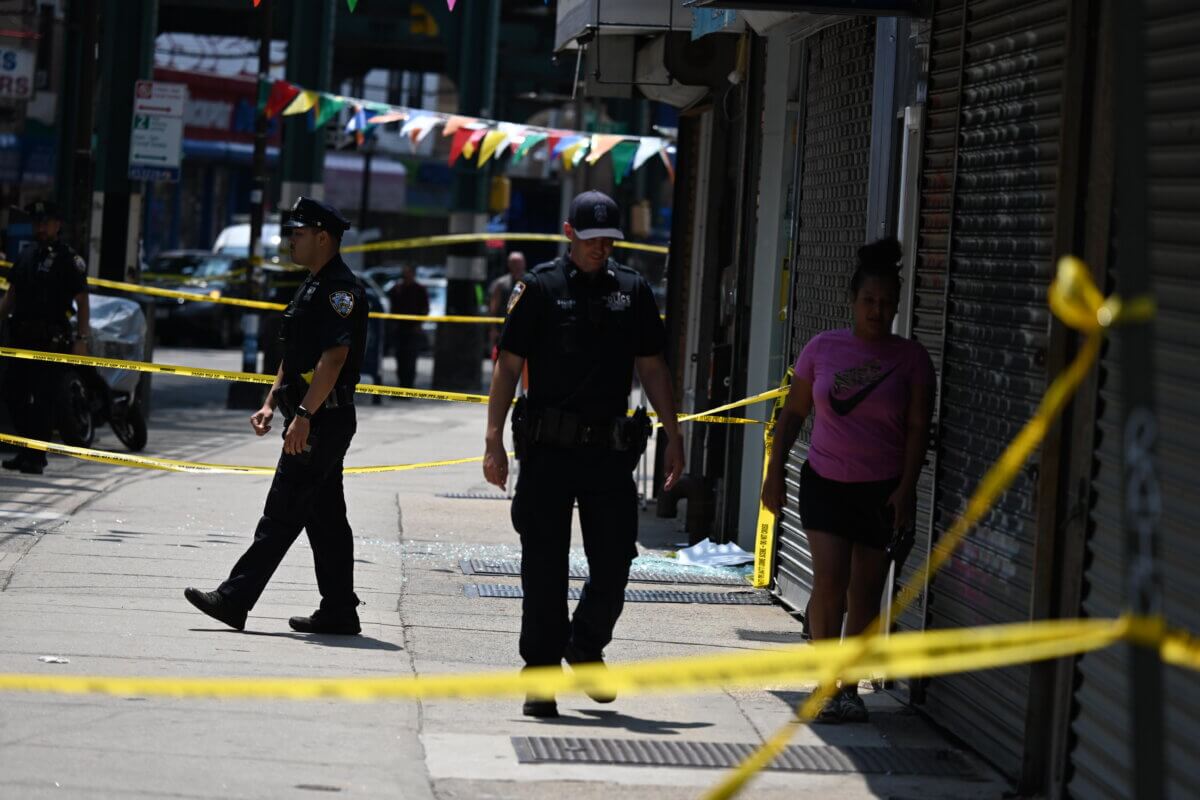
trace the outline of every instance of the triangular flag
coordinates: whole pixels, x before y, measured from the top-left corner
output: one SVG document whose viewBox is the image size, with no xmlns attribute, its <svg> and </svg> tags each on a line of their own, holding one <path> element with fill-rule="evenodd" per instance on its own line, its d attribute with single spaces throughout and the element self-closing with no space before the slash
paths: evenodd
<svg viewBox="0 0 1200 800">
<path fill-rule="evenodd" d="M 575 150 L 574 154 L 572 157 L 572 167 L 578 167 L 583 161 L 588 154 L 590 147 L 590 141 L 585 137 L 579 148 Z"/>
<path fill-rule="evenodd" d="M 669 178 L 673 184 L 675 180 L 675 169 L 665 146 L 658 152 L 668 172 Z"/>
<path fill-rule="evenodd" d="M 358 0 L 347 0 L 347 4 L 352 14 L 355 11 Z"/>
<path fill-rule="evenodd" d="M 480 142 L 481 142 L 489 131 L 485 128 L 479 128 L 472 131 L 462 151 L 463 156 L 468 159 L 472 159 Z"/>
<path fill-rule="evenodd" d="M 618 135 L 606 135 L 596 134 L 591 137 L 591 142 L 590 149 L 587 159 L 589 164 L 594 164 L 617 145 L 625 140 L 625 137 Z"/>
<path fill-rule="evenodd" d="M 456 0 L 447 0 L 447 4 L 450 11 L 453 12 L 456 4 Z"/>
<path fill-rule="evenodd" d="M 367 122 L 372 125 L 379 125 L 407 120 L 409 115 L 406 112 L 398 110 L 386 110 L 376 114 L 368 118 Z"/>
<path fill-rule="evenodd" d="M 289 116 L 306 113 L 318 102 L 319 93 L 308 90 L 301 90 L 282 112 L 283 116 Z"/>
<path fill-rule="evenodd" d="M 471 125 L 477 122 L 476 118 L 465 116 L 453 115 L 448 118 L 443 127 L 442 137 L 454 135 L 462 127 Z"/>
<path fill-rule="evenodd" d="M 648 159 L 659 152 L 663 147 L 663 139 L 656 137 L 640 137 L 638 147 L 633 162 L 633 169 L 636 170 L 641 168 Z"/>
<path fill-rule="evenodd" d="M 559 142 L 569 133 L 562 131 L 551 131 L 547 136 L 547 146 L 550 156 L 553 157 L 559 154 L 558 146 Z"/>
<path fill-rule="evenodd" d="M 360 104 L 355 104 L 354 108 L 354 112 L 350 117 L 344 129 L 345 133 L 364 132 L 368 125 L 365 107 Z"/>
<path fill-rule="evenodd" d="M 512 162 L 515 163 L 519 161 L 535 147 L 539 144 L 547 139 L 549 135 L 542 133 L 527 133 L 521 143 L 516 149 L 512 157 Z"/>
<path fill-rule="evenodd" d="M 480 147 L 478 164 L 482 167 L 495 154 L 497 150 L 508 137 L 507 132 L 500 130 L 492 130 L 487 132 Z"/>
<path fill-rule="evenodd" d="M 452 167 L 462 153 L 465 145 L 475 131 L 469 128 L 461 127 L 453 134 L 450 147 L 450 152 L 448 162 Z"/>
<path fill-rule="evenodd" d="M 435 125 L 442 120 L 438 117 L 426 115 L 411 119 L 405 123 L 400 132 L 401 136 L 408 136 L 414 148 L 425 138 Z"/>
<path fill-rule="evenodd" d="M 583 136 L 572 137 L 575 141 L 563 147 L 560 141 L 562 163 L 564 168 L 568 170 L 572 169 L 578 162 L 577 155 L 581 153 L 588 143 L 588 139 Z"/>
<path fill-rule="evenodd" d="M 265 107 L 266 117 L 271 118 L 278 114 L 292 102 L 300 94 L 300 89 L 292 84 L 285 80 L 275 80 L 272 85 Z"/>
<path fill-rule="evenodd" d="M 562 155 L 564 151 L 587 139 L 581 135 L 572 134 L 566 135 L 560 138 L 557 143 L 551 146 L 551 156 L 557 156 Z"/>
<path fill-rule="evenodd" d="M 325 94 L 322 94 L 319 101 L 318 108 L 314 122 L 314 128 L 320 128 L 323 126 L 346 106 L 348 102 L 345 97 Z"/>
<path fill-rule="evenodd" d="M 611 158 L 615 183 L 619 185 L 631 169 L 634 157 L 638 149 L 638 143 L 626 140 L 618 143 L 611 149 Z"/>
</svg>

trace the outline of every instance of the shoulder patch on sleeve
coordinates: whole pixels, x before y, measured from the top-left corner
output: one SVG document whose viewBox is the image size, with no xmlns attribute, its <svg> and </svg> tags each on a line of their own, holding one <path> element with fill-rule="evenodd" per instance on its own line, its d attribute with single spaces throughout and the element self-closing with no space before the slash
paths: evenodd
<svg viewBox="0 0 1200 800">
<path fill-rule="evenodd" d="M 85 261 L 78 254 L 73 257 L 74 268 L 80 273 L 83 274 L 87 272 L 87 266 Z"/>
<path fill-rule="evenodd" d="M 524 295 L 526 288 L 526 283 L 523 280 L 515 285 L 511 294 L 507 305 L 506 314 L 510 314 Z"/>
<path fill-rule="evenodd" d="M 347 317 L 352 313 L 355 303 L 354 295 L 350 292 L 346 291 L 334 291 L 329 296 L 330 302 L 334 310 L 343 318 Z"/>
</svg>

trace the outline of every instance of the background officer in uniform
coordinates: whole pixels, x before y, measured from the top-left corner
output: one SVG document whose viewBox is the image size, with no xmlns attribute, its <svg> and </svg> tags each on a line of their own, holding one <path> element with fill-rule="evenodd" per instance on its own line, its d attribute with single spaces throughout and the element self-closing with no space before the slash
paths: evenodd
<svg viewBox="0 0 1200 800">
<path fill-rule="evenodd" d="M 20 348 L 87 355 L 90 330 L 86 263 L 59 236 L 62 226 L 62 218 L 53 203 L 38 201 L 25 208 L 33 225 L 35 242 L 20 253 L 8 277 L 10 288 L 0 303 L 0 320 L 12 314 L 12 346 Z M 53 363 L 10 359 L 7 368 L 4 391 L 17 435 L 48 442 L 52 434 L 52 411 L 60 368 Z M 3 462 L 3 468 L 34 474 L 41 474 L 47 461 L 44 452 L 22 447 L 16 457 Z M 70 319 L 77 312 L 77 332 L 72 334 Z"/>
<path fill-rule="evenodd" d="M 570 241 L 569 255 L 535 268 L 513 288 L 489 398 L 484 471 L 487 481 L 505 488 L 509 471 L 502 433 L 517 382 L 527 361 L 530 386 L 526 404 L 514 411 L 514 434 L 521 466 L 511 513 L 522 544 L 522 584 L 524 592 L 520 650 L 527 667 L 600 662 L 622 608 L 630 566 L 637 553 L 637 496 L 632 474 L 649 434 L 649 420 L 626 415 L 634 368 L 668 435 L 665 488 L 671 488 L 683 472 L 684 458 L 669 372 L 663 357 L 665 334 L 651 289 L 638 273 L 611 260 L 614 239 L 622 238 L 617 204 L 601 192 L 586 192 L 574 198 L 564 232 Z M 567 603 L 571 517 L 577 501 L 590 575 L 572 620 Z M 557 716 L 554 699 L 527 697 L 523 711 L 528 716 Z M 593 694 L 593 699 L 608 703 L 614 696 Z"/>
<path fill-rule="evenodd" d="M 234 566 L 228 579 L 212 593 L 188 587 L 184 596 L 201 611 L 239 630 L 300 530 L 306 529 L 313 552 L 317 582 L 322 599 L 319 609 L 309 617 L 292 617 L 288 622 L 295 631 L 318 633 L 356 634 L 361 631 L 356 609 L 359 601 L 353 590 L 353 539 L 343 493 L 343 460 L 356 429 L 353 389 L 359 380 L 367 333 L 368 307 L 365 288 L 339 255 L 340 239 L 350 225 L 335 208 L 318 201 L 300 196 L 284 229 L 290 235 L 292 259 L 310 272 L 285 311 L 281 334 L 283 360 L 265 405 L 251 417 L 251 426 L 260 437 L 269 431 L 276 406 L 285 416 L 283 452 L 252 545 Z"/>
</svg>

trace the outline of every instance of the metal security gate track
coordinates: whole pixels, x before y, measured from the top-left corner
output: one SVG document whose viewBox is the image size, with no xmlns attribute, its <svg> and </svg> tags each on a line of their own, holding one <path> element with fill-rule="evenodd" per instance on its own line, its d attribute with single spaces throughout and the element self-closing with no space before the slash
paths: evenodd
<svg viewBox="0 0 1200 800">
<path fill-rule="evenodd" d="M 625 589 L 625 602 L 703 604 L 760 605 L 769 605 L 773 602 L 769 594 L 758 591 L 734 592 L 695 592 L 671 590 L 655 590 Z M 466 597 L 485 598 L 518 599 L 523 597 L 522 587 L 511 585 L 487 584 L 468 584 L 463 587 Z M 568 599 L 577 600 L 581 594 L 581 588 L 573 587 L 568 590 Z"/>
<path fill-rule="evenodd" d="M 451 492 L 447 493 L 439 493 L 435 495 L 436 497 L 450 499 L 494 500 L 512 500 L 510 496 L 504 494 L 492 492 Z"/>
<path fill-rule="evenodd" d="M 635 582 L 688 584 L 697 585 L 748 586 L 746 579 L 737 575 L 688 574 L 681 572 L 634 566 L 630 571 L 629 580 Z M 520 576 L 520 561 L 509 560 L 464 559 L 459 562 L 463 573 L 469 575 L 485 575 Z M 569 578 L 586 581 L 589 574 L 588 566 L 581 564 L 571 564 Z"/>
<path fill-rule="evenodd" d="M 519 764 L 569 763 L 723 769 L 734 767 L 757 748 L 757 744 L 646 739 L 616 739 L 561 737 L 511 737 Z M 768 768 L 776 771 L 830 773 L 855 773 L 970 778 L 978 777 L 967 760 L 958 751 L 929 748 L 875 747 L 843 747 L 792 745 L 782 752 Z"/>
</svg>

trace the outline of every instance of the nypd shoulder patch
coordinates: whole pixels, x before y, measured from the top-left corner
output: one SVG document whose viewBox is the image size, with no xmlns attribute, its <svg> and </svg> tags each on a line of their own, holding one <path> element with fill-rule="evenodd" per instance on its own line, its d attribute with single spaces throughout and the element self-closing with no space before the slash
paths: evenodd
<svg viewBox="0 0 1200 800">
<path fill-rule="evenodd" d="M 75 269 L 82 274 L 87 272 L 87 266 L 84 260 L 78 255 L 74 255 L 73 262 Z"/>
<path fill-rule="evenodd" d="M 334 310 L 342 317 L 348 317 L 353 310 L 355 301 L 353 294 L 347 291 L 335 291 L 329 295 L 330 302 Z"/>
<path fill-rule="evenodd" d="M 506 314 L 511 313 L 522 297 L 526 289 L 526 284 L 522 281 L 515 285 L 507 305 Z"/>
</svg>

